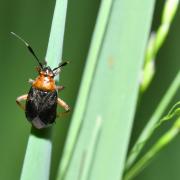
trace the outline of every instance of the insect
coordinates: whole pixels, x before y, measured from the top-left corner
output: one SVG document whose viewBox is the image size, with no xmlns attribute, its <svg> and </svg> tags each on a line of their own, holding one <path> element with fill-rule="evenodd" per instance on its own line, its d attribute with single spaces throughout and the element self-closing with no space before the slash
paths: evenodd
<svg viewBox="0 0 180 180">
<path fill-rule="evenodd" d="M 48 127 L 52 125 L 55 121 L 56 117 L 58 117 L 65 113 L 69 112 L 70 110 L 69 106 L 65 103 L 62 99 L 58 98 L 58 91 L 64 90 L 64 86 L 57 86 L 55 83 L 54 77 L 58 74 L 60 73 L 62 67 L 68 64 L 70 62 L 64 62 L 62 63 L 57 67 L 53 69 L 46 65 L 43 65 L 38 58 L 35 53 L 31 46 L 23 39 L 19 36 L 13 32 L 10 33 L 13 35 L 24 43 L 30 52 L 34 57 L 38 63 L 39 65 L 37 68 L 38 75 L 36 79 L 34 80 L 30 79 L 29 82 L 31 85 L 31 87 L 28 94 L 27 94 L 20 96 L 16 99 L 16 103 L 25 111 L 25 114 L 27 119 L 35 128 L 40 129 Z M 65 109 L 65 112 L 57 114 L 57 104 Z M 26 101 L 25 105 L 24 103 L 23 105 L 22 101 Z"/>
</svg>

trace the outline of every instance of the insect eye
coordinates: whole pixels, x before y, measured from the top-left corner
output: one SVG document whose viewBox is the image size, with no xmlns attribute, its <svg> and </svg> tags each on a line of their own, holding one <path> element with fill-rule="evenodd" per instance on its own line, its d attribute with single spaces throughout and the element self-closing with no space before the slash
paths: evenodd
<svg viewBox="0 0 180 180">
<path fill-rule="evenodd" d="M 46 77 L 49 76 L 49 75 L 46 71 L 43 75 Z"/>
<path fill-rule="evenodd" d="M 49 73 L 50 78 L 51 77 L 54 77 L 54 74 L 53 73 Z"/>
</svg>

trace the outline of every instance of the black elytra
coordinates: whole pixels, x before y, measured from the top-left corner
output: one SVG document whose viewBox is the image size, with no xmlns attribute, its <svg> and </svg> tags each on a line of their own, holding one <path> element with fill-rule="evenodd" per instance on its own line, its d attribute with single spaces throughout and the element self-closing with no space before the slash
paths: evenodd
<svg viewBox="0 0 180 180">
<path fill-rule="evenodd" d="M 26 101 L 26 105 L 25 114 L 28 120 L 29 121 L 36 127 L 40 128 L 39 129 L 50 126 L 51 125 L 55 122 L 57 105 L 57 96 L 58 98 L 57 92 L 56 90 L 52 91 L 44 91 L 31 87 Z"/>
</svg>

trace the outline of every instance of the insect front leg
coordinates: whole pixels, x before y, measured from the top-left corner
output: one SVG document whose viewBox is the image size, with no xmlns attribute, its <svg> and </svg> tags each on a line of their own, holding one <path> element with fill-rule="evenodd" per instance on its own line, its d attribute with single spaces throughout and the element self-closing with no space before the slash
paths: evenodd
<svg viewBox="0 0 180 180">
<path fill-rule="evenodd" d="M 30 79 L 27 81 L 31 84 L 33 84 L 34 80 L 32 79 Z"/>
<path fill-rule="evenodd" d="M 58 113 L 57 116 L 58 117 L 62 116 L 63 115 L 64 115 L 70 111 L 70 107 L 66 104 L 67 103 L 62 100 L 63 99 L 58 98 L 57 100 L 57 104 L 65 109 L 65 112 Z"/>
<path fill-rule="evenodd" d="M 26 100 L 28 95 L 26 93 L 25 95 L 19 96 L 16 100 L 17 105 L 19 105 L 19 107 L 23 109 L 24 111 L 25 109 L 25 105 L 22 104 L 21 101 Z"/>
<path fill-rule="evenodd" d="M 56 89 L 59 91 L 63 90 L 65 87 L 63 86 L 56 86 Z"/>
</svg>

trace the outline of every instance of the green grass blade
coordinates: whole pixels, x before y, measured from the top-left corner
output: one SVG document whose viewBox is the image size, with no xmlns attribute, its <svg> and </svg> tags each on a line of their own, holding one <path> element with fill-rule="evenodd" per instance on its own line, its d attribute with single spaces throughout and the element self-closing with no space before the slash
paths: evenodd
<svg viewBox="0 0 180 180">
<path fill-rule="evenodd" d="M 137 157 L 140 153 L 145 144 L 145 141 L 152 135 L 154 128 L 156 124 L 162 116 L 165 110 L 169 104 L 176 93 L 180 85 L 180 71 L 179 71 L 169 88 L 160 102 L 152 116 L 143 130 L 135 144 L 132 149 L 128 157 L 126 164 L 126 169 L 131 168 L 129 167 L 133 164 Z"/>
<path fill-rule="evenodd" d="M 83 122 L 79 131 L 77 142 L 70 161 L 66 170 L 66 176 L 59 179 L 71 180 L 100 179 L 107 180 L 111 179 L 116 180 L 121 178 L 123 171 L 125 158 L 129 140 L 138 93 L 139 85 L 139 77 L 143 63 L 144 52 L 149 32 L 154 4 L 153 0 L 145 1 L 132 1 L 123 0 L 119 1 L 112 1 L 112 5 L 110 11 L 108 23 L 105 27 L 105 34 L 97 57 L 98 61 L 93 77 L 90 89 L 88 96 L 87 102 L 76 107 L 76 111 L 81 113 L 73 118 L 73 123 L 71 127 L 71 130 L 77 126 L 76 122 L 84 121 Z M 99 135 L 94 138 L 94 132 L 96 128 L 96 122 L 99 117 L 101 120 L 101 125 L 97 133 Z M 72 133 L 70 132 L 69 138 L 72 139 Z M 85 92 L 79 95 L 81 99 Z M 87 68 L 85 74 L 89 72 Z M 93 44 L 90 49 L 94 48 Z M 85 84 L 81 83 L 83 87 Z"/>
<path fill-rule="evenodd" d="M 155 64 L 155 60 L 158 52 L 161 47 L 165 41 L 169 31 L 174 17 L 178 8 L 179 4 L 179 0 L 166 0 L 165 3 L 162 15 L 162 18 L 161 23 L 157 31 L 158 32 L 153 32 L 150 37 L 147 48 L 147 51 L 145 57 L 145 62 L 143 72 L 143 77 L 140 90 L 141 90 L 141 94 L 142 93 L 147 89 L 151 82 L 154 76 L 155 72 L 155 67 L 154 69 Z"/>
<path fill-rule="evenodd" d="M 51 150 L 52 146 L 51 137 L 51 132 L 46 130 L 44 130 L 40 132 L 34 128 L 32 126 L 30 137 L 29 135 L 28 143 L 26 151 L 25 157 L 21 174 L 21 180 L 30 180 L 32 179 L 37 180 L 41 179 L 48 180 L 49 178 L 49 174 L 51 158 Z"/>
<path fill-rule="evenodd" d="M 83 161 L 82 163 L 82 172 L 79 173 L 79 180 L 88 179 L 89 171 L 90 167 L 91 169 L 91 164 L 93 159 L 94 151 L 94 147 L 95 147 L 98 140 L 98 137 L 100 133 L 102 122 L 102 120 L 100 116 L 96 119 L 94 126 L 94 129 L 93 129 L 91 138 L 89 140 L 89 144 L 86 149 L 85 148 L 84 155 L 85 159 L 82 160 L 85 160 L 85 165 Z"/>
<path fill-rule="evenodd" d="M 96 65 L 98 58 L 99 52 L 103 39 L 103 37 L 109 17 L 109 12 L 111 7 L 112 1 L 113 0 L 105 0 L 107 1 L 102 1 L 102 6 L 101 4 L 100 10 L 97 21 L 94 33 L 91 44 L 90 50 L 88 55 L 87 62 L 84 75 L 83 76 L 82 84 L 80 89 L 79 96 L 78 100 L 76 104 L 76 107 L 80 107 L 81 108 L 76 108 L 72 119 L 73 119 L 70 128 L 68 137 L 64 151 L 61 163 L 59 169 L 57 179 L 62 180 L 60 179 L 64 179 L 65 174 L 67 170 L 69 162 L 71 158 L 73 151 L 74 146 L 76 142 L 83 116 L 88 99 L 88 96 L 91 88 L 92 80 Z"/>
<path fill-rule="evenodd" d="M 178 134 L 180 130 L 180 116 L 179 116 L 170 130 L 167 131 L 152 147 L 137 163 L 129 170 L 127 172 L 125 175 L 124 180 L 130 180 L 134 178 L 138 173 L 140 173 L 155 155 L 172 141 Z"/>
<path fill-rule="evenodd" d="M 67 6 L 68 0 L 56 0 L 56 3 L 53 17 L 51 29 L 48 46 L 46 55 L 46 59 L 48 64 L 51 68 L 54 68 L 58 66 L 62 59 L 63 44 L 65 25 L 66 16 Z"/>
<path fill-rule="evenodd" d="M 30 134 L 27 147 L 23 166 L 21 176 L 21 180 L 40 180 L 40 179 L 44 180 L 48 180 L 49 178 L 50 171 L 51 155 L 52 144 L 51 139 L 51 134 L 52 128 L 50 128 L 42 130 L 37 130 L 32 127 L 31 134 Z M 64 32 L 65 24 L 66 12 L 67 4 L 67 0 L 61 1 L 62 0 L 57 0 L 56 3 L 52 24 L 50 35 L 46 57 L 47 64 L 53 68 L 54 67 L 58 65 L 61 59 L 62 53 L 62 49 Z M 57 77 L 56 80 L 58 79 Z"/>
</svg>

